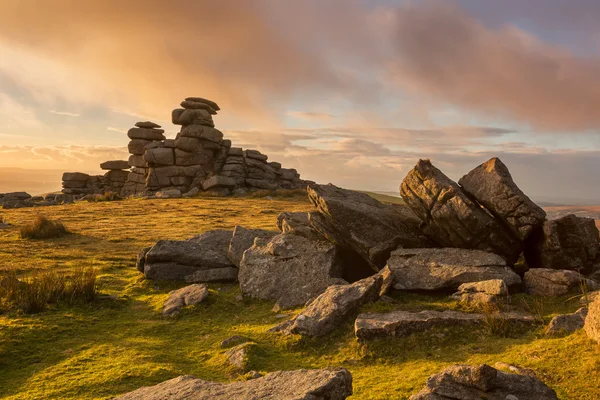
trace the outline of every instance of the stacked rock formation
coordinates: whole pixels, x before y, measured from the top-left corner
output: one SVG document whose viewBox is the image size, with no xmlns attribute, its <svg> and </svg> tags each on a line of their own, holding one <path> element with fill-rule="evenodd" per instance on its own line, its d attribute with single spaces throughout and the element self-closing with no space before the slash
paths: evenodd
<svg viewBox="0 0 600 400">
<path fill-rule="evenodd" d="M 128 163 L 131 169 L 122 191 L 122 195 L 132 195 L 145 193 L 146 189 L 146 182 L 148 174 L 148 165 L 144 157 L 146 149 L 165 141 L 164 131 L 161 126 L 153 122 L 147 121 L 136 123 L 134 128 L 130 129 L 127 134 L 130 140 L 128 147 L 130 155 Z"/>
<path fill-rule="evenodd" d="M 5 209 L 25 208 L 69 204 L 73 203 L 74 199 L 73 195 L 52 193 L 41 196 L 32 196 L 28 193 L 24 192 L 12 192 L 8 193 L 0 193 L 0 206 Z"/>
<path fill-rule="evenodd" d="M 73 195 L 103 194 L 107 192 L 120 193 L 125 185 L 129 175 L 129 165 L 128 161 L 118 160 L 114 160 L 101 163 L 100 168 L 107 171 L 104 175 L 93 175 L 77 172 L 65 172 L 62 177 L 63 193 Z"/>
</svg>

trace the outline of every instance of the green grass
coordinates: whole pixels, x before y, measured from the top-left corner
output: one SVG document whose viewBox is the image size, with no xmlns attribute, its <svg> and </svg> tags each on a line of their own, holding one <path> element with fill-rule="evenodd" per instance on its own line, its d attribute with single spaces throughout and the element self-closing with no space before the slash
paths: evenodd
<svg viewBox="0 0 600 400">
<path fill-rule="evenodd" d="M 207 198 L 160 200 L 127 200 L 120 202 L 83 203 L 45 208 L 47 216 L 64 222 L 74 234 L 41 241 L 30 241 L 19 238 L 19 227 L 36 218 L 31 209 L 7 210 L 6 214 L 15 227 L 0 231 L 0 274 L 41 272 L 47 270 L 70 272 L 83 267 L 97 268 L 101 295 L 95 302 L 87 304 L 52 304 L 45 312 L 29 315 L 14 311 L 0 315 L 0 399 L 106 399 L 142 386 L 155 384 L 182 374 L 191 374 L 203 379 L 227 382 L 245 378 L 226 365 L 225 349 L 218 347 L 221 341 L 233 335 L 245 336 L 257 344 L 259 351 L 253 352 L 249 367 L 264 373 L 277 370 L 342 366 L 351 371 L 354 381 L 354 399 L 405 399 L 422 388 L 427 377 L 454 363 L 495 363 L 501 361 L 535 369 L 538 375 L 558 392 L 561 399 L 597 399 L 600 395 L 600 382 L 592 377 L 600 375 L 600 347 L 580 332 L 560 338 L 545 338 L 542 325 L 534 331 L 513 337 L 492 336 L 484 330 L 467 332 L 442 330 L 401 338 L 384 339 L 361 345 L 355 341 L 352 331 L 353 321 L 348 321 L 327 337 L 317 339 L 280 336 L 267 330 L 281 321 L 271 310 L 273 302 L 235 299 L 241 293 L 234 284 L 210 284 L 207 302 L 185 310 L 176 318 L 162 318 L 161 309 L 169 291 L 184 285 L 180 283 L 146 281 L 134 268 L 138 251 L 160 239 L 184 239 L 211 229 L 231 229 L 237 224 L 248 227 L 275 229 L 277 213 L 281 211 L 306 211 L 313 208 L 304 197 L 276 198 L 271 200 L 263 198 Z M 445 296 L 394 293 L 395 303 L 379 303 L 366 306 L 365 311 L 407 310 L 460 308 L 459 304 Z M 541 307 L 529 296 L 520 295 L 513 298 L 513 305 L 536 308 L 546 323 L 555 314 L 575 311 L 579 306 L 577 300 L 541 299 Z"/>
</svg>

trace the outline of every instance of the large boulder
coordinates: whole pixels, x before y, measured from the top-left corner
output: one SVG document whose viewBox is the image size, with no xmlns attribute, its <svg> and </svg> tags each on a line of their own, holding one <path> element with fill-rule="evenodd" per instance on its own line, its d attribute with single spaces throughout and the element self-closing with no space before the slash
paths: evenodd
<svg viewBox="0 0 600 400">
<path fill-rule="evenodd" d="M 277 232 L 259 229 L 247 229 L 241 226 L 236 226 L 233 232 L 228 252 L 229 260 L 238 268 L 243 257 L 243 253 L 248 249 L 253 246 L 254 242 L 257 237 L 264 238 L 271 238 L 277 235 Z"/>
<path fill-rule="evenodd" d="M 523 241 L 527 239 L 531 233 L 540 228 L 545 223 L 546 213 L 523 193 L 514 182 L 506 165 L 499 158 L 493 158 L 479 166 L 461 178 L 458 182 L 466 192 L 472 196 L 496 217 L 506 223 L 516 237 Z"/>
<path fill-rule="evenodd" d="M 366 194 L 339 188 L 333 185 L 311 185 L 307 188 L 310 201 L 317 207 L 319 213 L 311 213 L 310 222 L 317 230 L 331 241 L 343 247 L 350 248 L 370 264 L 374 271 L 383 268 L 392 250 L 398 247 L 410 248 L 423 247 L 429 247 L 433 244 L 423 234 L 419 228 L 420 221 L 408 208 L 394 204 L 383 204 Z"/>
<path fill-rule="evenodd" d="M 479 400 L 483 399 L 496 400 L 557 400 L 556 392 L 546 385 L 534 376 L 506 373 L 487 365 L 483 364 L 478 366 L 456 365 L 449 367 L 440 373 L 428 378 L 424 389 L 419 393 L 410 397 L 410 400 Z"/>
<path fill-rule="evenodd" d="M 584 327 L 585 321 L 588 313 L 588 309 L 586 307 L 582 307 L 573 313 L 554 316 L 546 329 L 546 335 L 554 335 L 568 333 L 572 333 Z"/>
<path fill-rule="evenodd" d="M 499 256 L 485 251 L 450 248 L 442 248 L 440 249 L 398 249 L 393 252 L 387 264 L 393 274 L 393 287 L 398 290 L 455 290 L 465 283 L 484 281 L 496 279 L 501 280 L 509 287 L 519 285 L 521 281 L 520 277 L 506 265 L 505 261 Z"/>
<path fill-rule="evenodd" d="M 378 301 L 383 282 L 383 278 L 380 274 L 372 277 L 361 280 L 350 285 L 337 285 L 329 286 L 327 290 L 307 305 L 307 307 L 298 315 L 293 320 L 289 326 L 286 323 L 286 333 L 291 333 L 316 337 L 326 335 L 332 331 L 347 319 L 354 315 L 358 314 L 360 307 L 367 303 Z"/>
<path fill-rule="evenodd" d="M 532 236 L 528 242 L 524 253 L 528 265 L 532 268 L 564 269 L 583 272 L 592 272 L 600 266 L 600 235 L 593 219 L 580 217 L 570 214 L 561 218 L 548 221 L 544 224 L 542 229 Z"/>
<path fill-rule="evenodd" d="M 312 241 L 300 236 L 280 234 L 271 239 L 263 238 L 256 238 L 253 246 L 245 251 L 240 265 L 239 276 L 240 287 L 243 294 L 252 297 L 277 301 L 276 307 L 282 309 L 302 305 L 321 294 L 331 284 L 341 283 L 342 269 L 336 246 L 324 241 Z"/>
<path fill-rule="evenodd" d="M 151 387 L 144 387 L 115 398 L 119 400 L 165 400 L 169 399 L 208 400 L 256 399 L 315 400 L 342 400 L 352 395 L 352 375 L 346 370 L 341 368 L 328 370 L 303 370 L 274 372 L 257 379 L 226 384 L 201 380 L 191 376 L 181 376 Z"/>
<path fill-rule="evenodd" d="M 585 331 L 590 339 L 594 340 L 600 344 L 600 295 L 593 302 L 589 304 L 587 318 L 586 316 L 584 327 Z"/>
<path fill-rule="evenodd" d="M 228 257 L 228 251 L 233 231 L 221 230 L 213 230 L 185 241 L 163 240 L 159 241 L 146 253 L 143 263 L 138 261 L 138 265 L 143 264 L 144 273 L 148 279 L 179 280 L 193 282 L 202 281 L 197 277 L 203 274 L 196 274 L 196 278 L 192 278 L 196 272 L 222 269 L 229 273 L 234 267 Z"/>
<path fill-rule="evenodd" d="M 577 272 L 568 270 L 560 270 L 537 268 L 528 270 L 525 274 L 523 281 L 526 291 L 531 294 L 541 296 L 561 296 L 573 293 L 580 293 L 586 291 L 591 291 L 600 289 L 600 284 L 594 281 L 587 279 Z"/>
<path fill-rule="evenodd" d="M 173 316 L 178 314 L 183 307 L 196 305 L 205 300 L 208 296 L 208 290 L 206 286 L 202 284 L 193 284 L 177 290 L 175 290 L 170 292 L 168 297 L 163 306 L 163 316 Z"/>
<path fill-rule="evenodd" d="M 487 212 L 467 195 L 459 186 L 431 164 L 430 160 L 419 160 L 414 169 L 410 171 L 401 184 L 400 193 L 405 202 L 424 223 L 424 231 L 441 246 L 483 250 L 500 255 L 511 265 L 515 263 L 522 251 L 522 242 L 515 237 L 510 229 Z"/>
</svg>

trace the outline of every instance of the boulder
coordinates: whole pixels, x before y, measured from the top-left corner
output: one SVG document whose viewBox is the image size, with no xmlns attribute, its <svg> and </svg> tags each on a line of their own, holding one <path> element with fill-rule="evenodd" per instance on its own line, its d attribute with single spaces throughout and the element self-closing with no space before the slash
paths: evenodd
<svg viewBox="0 0 600 400">
<path fill-rule="evenodd" d="M 129 142 L 128 146 L 128 150 L 130 154 L 136 155 L 143 156 L 145 149 L 146 146 L 152 143 L 152 141 L 140 139 L 134 139 Z"/>
<path fill-rule="evenodd" d="M 155 197 L 160 198 L 178 198 L 182 197 L 182 194 L 180 190 L 176 189 L 168 189 L 170 190 L 165 190 L 157 192 L 156 191 Z"/>
<path fill-rule="evenodd" d="M 131 139 L 141 139 L 151 141 L 159 141 L 167 139 L 164 135 L 164 130 L 160 129 L 135 128 L 134 128 L 131 128 L 128 132 L 128 137 Z"/>
<path fill-rule="evenodd" d="M 402 311 L 396 311 L 385 313 L 368 313 L 360 314 L 355 322 L 355 334 L 358 340 L 365 340 L 384 337 L 401 337 L 438 328 L 460 327 L 466 330 L 483 326 L 489 318 L 495 318 L 503 320 L 505 324 L 521 328 L 533 326 L 536 320 L 533 316 L 512 312 L 502 312 L 490 315 L 475 313 L 468 313 L 449 310 L 441 311 L 426 310 L 418 312 Z"/>
<path fill-rule="evenodd" d="M 233 156 L 242 157 L 242 161 L 244 152 L 242 148 L 237 148 L 231 147 L 229 150 L 228 154 L 230 157 Z"/>
<path fill-rule="evenodd" d="M 218 144 L 222 143 L 223 137 L 223 133 L 217 129 L 211 127 L 199 125 L 190 125 L 185 127 L 181 130 L 180 137 L 184 137 L 200 139 L 210 142 Z M 214 147 L 212 148 L 218 149 L 218 147 Z"/>
<path fill-rule="evenodd" d="M 167 148 L 153 148 L 145 151 L 144 156 L 144 160 L 151 166 L 171 166 L 175 164 L 175 158 L 173 149 Z"/>
<path fill-rule="evenodd" d="M 352 376 L 346 369 L 341 369 L 281 371 L 270 373 L 260 378 L 226 384 L 201 380 L 191 376 L 181 376 L 150 387 L 143 387 L 132 392 L 119 396 L 116 400 L 134 400 L 203 399 L 218 400 L 245 399 L 320 400 L 342 400 L 352 395 Z"/>
<path fill-rule="evenodd" d="M 235 179 L 228 177 L 218 175 L 214 175 L 203 182 L 202 186 L 204 190 L 207 190 L 219 188 L 224 188 L 231 189 L 235 187 L 236 183 Z"/>
<path fill-rule="evenodd" d="M 600 297 L 596 297 L 596 298 L 593 302 L 589 304 L 587 318 L 586 316 L 584 327 L 586 333 L 590 339 L 594 340 L 600 344 Z"/>
<path fill-rule="evenodd" d="M 133 154 L 129 157 L 128 162 L 128 164 L 132 167 L 145 168 L 148 166 L 147 163 L 144 158 L 143 155 L 139 155 Z"/>
<path fill-rule="evenodd" d="M 293 234 L 304 237 L 311 240 L 324 240 L 323 236 L 310 224 L 308 213 L 304 212 L 282 212 L 277 218 L 277 225 L 281 232 L 285 234 Z"/>
<path fill-rule="evenodd" d="M 234 335 L 220 342 L 220 348 L 229 348 L 235 346 L 237 346 L 241 344 L 250 342 L 252 341 L 248 338 L 243 336 L 238 335 Z"/>
<path fill-rule="evenodd" d="M 424 389 L 416 395 L 411 396 L 409 400 L 443 400 L 447 399 L 464 400 L 479 400 L 483 399 L 496 400 L 558 400 L 555 392 L 536 377 L 529 375 L 522 375 L 502 372 L 490 366 L 483 364 L 478 366 L 456 365 L 449 367 L 440 373 L 428 378 Z"/>
<path fill-rule="evenodd" d="M 193 272 L 192 274 L 185 277 L 185 281 L 190 283 L 199 282 L 211 283 L 212 282 L 236 282 L 238 278 L 238 269 L 232 266 L 233 267 L 206 269 L 200 269 Z"/>
<path fill-rule="evenodd" d="M 586 307 L 582 307 L 575 312 L 570 314 L 559 315 L 554 317 L 549 324 L 546 330 L 546 335 L 555 335 L 567 333 L 572 333 L 584 327 L 585 321 L 588 313 L 588 309 Z"/>
<path fill-rule="evenodd" d="M 392 252 L 387 264 L 393 275 L 393 287 L 398 290 L 455 290 L 465 283 L 493 280 L 502 280 L 509 287 L 519 285 L 521 281 L 520 277 L 506 265 L 506 263 L 501 257 L 494 254 L 478 250 L 471 250 L 452 248 L 443 248 L 439 249 L 398 249 Z"/>
<path fill-rule="evenodd" d="M 204 98 L 198 97 L 187 97 L 189 98 L 185 98 L 185 101 L 205 104 L 209 106 L 216 111 L 219 111 L 220 109 L 216 102 Z"/>
<path fill-rule="evenodd" d="M 62 176 L 62 181 L 81 181 L 85 182 L 89 180 L 90 179 L 90 175 L 84 173 L 76 172 L 64 172 Z"/>
<path fill-rule="evenodd" d="M 482 250 L 500 255 L 511 265 L 515 263 L 522 251 L 522 242 L 513 235 L 512 231 L 483 209 L 466 194 L 459 186 L 431 164 L 430 160 L 419 160 L 414 169 L 410 171 L 401 184 L 400 193 L 405 202 L 424 223 L 424 231 L 441 246 Z"/>
<path fill-rule="evenodd" d="M 245 155 L 248 159 L 249 158 L 261 161 L 266 162 L 268 158 L 268 156 L 263 154 L 259 151 L 255 150 L 247 150 L 245 151 Z"/>
<path fill-rule="evenodd" d="M 217 111 L 207 104 L 199 102 L 190 101 L 184 100 L 186 101 L 181 102 L 181 106 L 185 109 L 202 109 L 207 111 L 212 115 L 216 115 Z"/>
<path fill-rule="evenodd" d="M 461 284 L 458 288 L 458 292 L 453 295 L 453 296 L 458 298 L 463 303 L 479 306 L 483 305 L 500 304 L 508 302 L 509 296 L 508 288 L 504 281 L 500 279 L 493 279 L 484 281 Z"/>
<path fill-rule="evenodd" d="M 580 217 L 570 214 L 559 219 L 547 221 L 539 231 L 528 240 L 524 255 L 528 265 L 532 268 L 546 268 L 578 271 L 583 272 L 592 272 L 600 266 L 600 237 L 594 219 Z"/>
<path fill-rule="evenodd" d="M 196 305 L 205 300 L 208 296 L 208 290 L 206 286 L 201 284 L 193 284 L 177 290 L 171 291 L 167 300 L 165 301 L 162 314 L 165 316 L 173 316 L 178 314 L 183 307 Z"/>
<path fill-rule="evenodd" d="M 136 127 L 148 129 L 153 129 L 157 128 L 157 129 L 161 128 L 161 126 L 153 122 L 149 121 L 146 121 L 142 122 L 137 122 L 135 125 Z"/>
<path fill-rule="evenodd" d="M 253 246 L 245 251 L 240 265 L 239 276 L 240 287 L 244 295 L 264 299 L 277 300 L 276 306 L 282 309 L 303 305 L 319 295 L 326 290 L 328 286 L 341 282 L 342 270 L 337 251 L 334 245 L 321 241 L 312 241 L 300 236 L 281 234 L 270 239 L 264 238 L 256 238 Z"/>
<path fill-rule="evenodd" d="M 247 343 L 240 344 L 226 351 L 225 354 L 227 358 L 227 362 L 233 367 L 240 372 L 244 372 L 248 370 L 248 367 L 251 360 L 251 354 L 256 351 L 258 347 L 256 343 L 249 342 Z"/>
<path fill-rule="evenodd" d="M 182 197 L 187 198 L 195 197 L 196 196 L 200 193 L 200 189 L 196 187 L 192 188 L 187 192 L 183 194 L 182 193 Z"/>
<path fill-rule="evenodd" d="M 523 281 L 526 291 L 531 294 L 541 296 L 561 296 L 573 293 L 582 293 L 582 286 L 587 290 L 591 291 L 600 289 L 600 284 L 594 281 L 587 279 L 577 272 L 568 270 L 558 270 L 550 269 L 534 268 L 529 270 L 525 273 Z"/>
<path fill-rule="evenodd" d="M 172 123 L 176 125 L 190 126 L 191 125 L 201 125 L 210 127 L 214 127 L 214 122 L 211 114 L 207 110 L 199 109 L 175 109 L 172 113 Z"/>
<path fill-rule="evenodd" d="M 424 236 L 419 228 L 420 222 L 408 208 L 399 205 L 391 204 L 383 204 L 366 194 L 339 188 L 333 185 L 311 185 L 307 188 L 309 199 L 318 208 L 319 213 L 311 213 L 309 218 L 312 225 L 323 235 L 333 242 L 343 247 L 352 249 L 371 265 L 374 271 L 381 269 L 385 264 L 392 250 L 398 247 L 412 248 L 417 247 L 429 247 L 433 244 Z"/>
<path fill-rule="evenodd" d="M 334 285 L 330 286 L 320 295 L 308 304 L 307 306 L 299 315 L 294 318 L 293 322 L 286 331 L 291 333 L 315 337 L 323 336 L 329 333 L 350 317 L 357 315 L 360 309 L 364 304 L 377 301 L 378 300 L 383 282 L 383 277 L 378 275 L 347 285 Z"/>
<path fill-rule="evenodd" d="M 107 161 L 100 164 L 101 169 L 106 170 L 125 170 L 130 168 L 129 162 L 128 161 L 120 160 L 114 160 L 110 161 Z"/>
<path fill-rule="evenodd" d="M 544 224 L 546 217 L 546 213 L 523 193 L 514 182 L 510 173 L 504 163 L 499 158 L 493 158 L 479 166 L 461 178 L 458 182 L 462 188 L 495 216 L 506 223 L 510 228 L 515 236 L 522 241 L 526 240 L 530 235 Z"/>
<path fill-rule="evenodd" d="M 278 184 L 275 182 L 267 180 L 259 179 L 250 179 L 250 178 L 245 180 L 245 183 L 249 186 L 260 189 L 267 190 L 275 190 L 278 188 Z"/>
<path fill-rule="evenodd" d="M 230 244 L 228 254 L 229 259 L 235 266 L 239 267 L 244 252 L 248 249 L 253 246 L 256 237 L 265 238 L 271 238 L 277 235 L 277 232 L 259 229 L 247 229 L 241 226 L 236 226 L 233 232 L 233 235 Z"/>
</svg>

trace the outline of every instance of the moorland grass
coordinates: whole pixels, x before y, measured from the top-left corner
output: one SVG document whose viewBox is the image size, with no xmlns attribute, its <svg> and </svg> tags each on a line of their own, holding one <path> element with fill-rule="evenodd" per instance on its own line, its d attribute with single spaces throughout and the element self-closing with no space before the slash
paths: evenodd
<svg viewBox="0 0 600 400">
<path fill-rule="evenodd" d="M 405 399 L 422 388 L 428 376 L 454 363 L 511 363 L 536 370 L 540 377 L 557 391 L 561 399 L 598 399 L 600 392 L 600 348 L 581 331 L 568 336 L 547 338 L 543 334 L 543 325 L 532 331 L 506 337 L 484 329 L 468 331 L 443 329 L 404 338 L 391 338 L 360 344 L 353 337 L 353 321 L 348 321 L 324 338 L 285 337 L 267 330 L 282 320 L 272 311 L 273 302 L 250 300 L 238 301 L 239 289 L 235 284 L 210 284 L 207 302 L 185 310 L 175 319 L 162 318 L 161 307 L 169 292 L 184 283 L 147 281 L 134 269 L 137 252 L 160 239 L 185 239 L 211 229 L 232 229 L 236 224 L 251 228 L 276 229 L 276 211 L 307 211 L 313 208 L 303 196 L 288 198 L 206 198 L 159 200 L 126 200 L 121 202 L 83 203 L 48 208 L 48 217 L 63 220 L 74 234 L 55 239 L 35 241 L 20 240 L 17 227 L 0 231 L 0 274 L 15 273 L 19 275 L 48 270 L 69 272 L 90 264 L 96 267 L 102 296 L 92 303 L 51 304 L 45 312 L 27 315 L 13 310 L 0 316 L 0 397 L 11 399 L 67 399 L 108 398 L 143 386 L 155 384 L 182 374 L 190 374 L 205 379 L 225 382 L 244 378 L 226 365 L 224 351 L 219 346 L 221 341 L 233 335 L 247 336 L 260 348 L 248 367 L 264 373 L 276 370 L 341 366 L 351 371 L 354 382 L 354 400 Z M 394 302 L 366 305 L 362 311 L 376 312 L 396 310 L 461 309 L 460 304 L 447 296 L 393 293 Z M 579 306 L 578 299 L 538 299 L 544 307 L 535 307 L 546 325 L 555 314 L 575 311 Z M 10 221 L 21 226 L 35 217 L 30 208 L 7 211 Z M 531 296 L 515 295 L 512 303 L 522 309 L 537 300 Z"/>
</svg>

